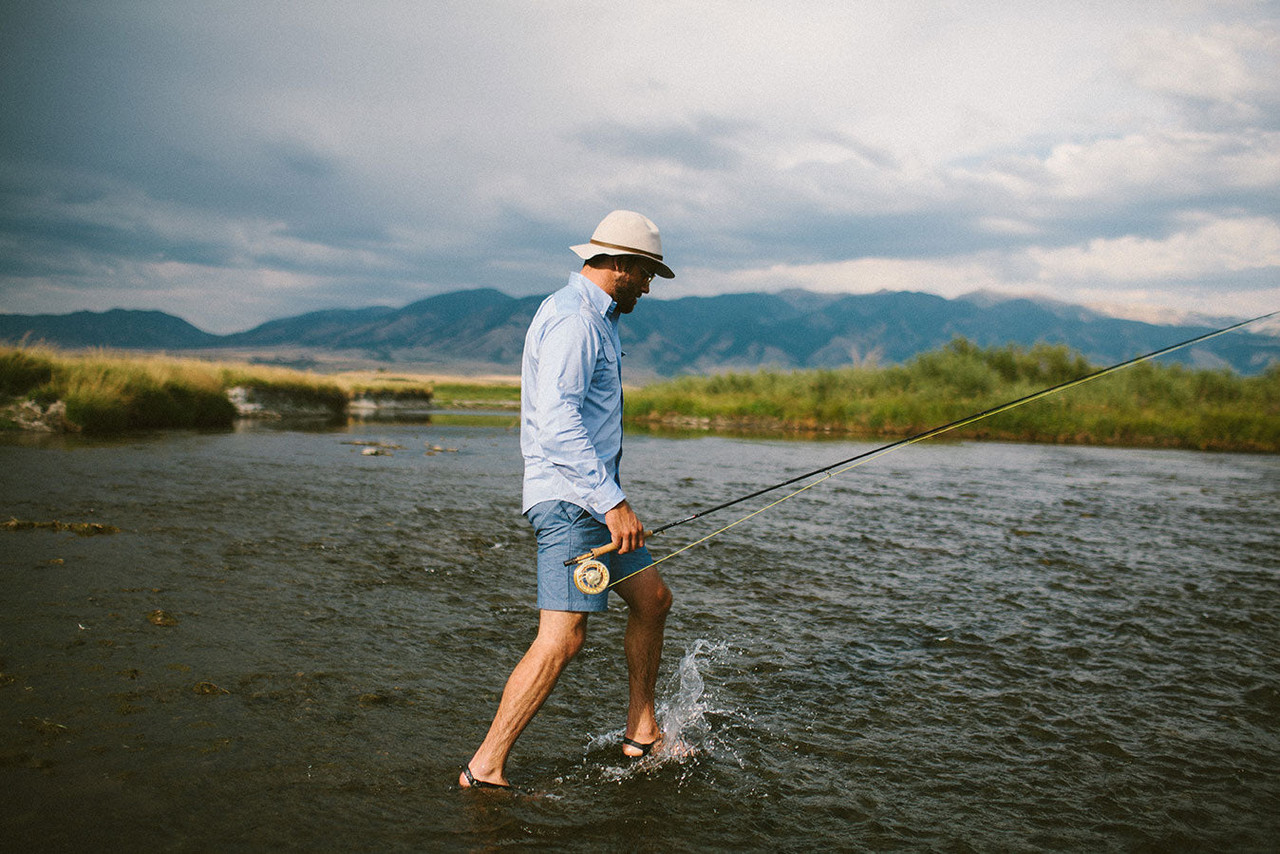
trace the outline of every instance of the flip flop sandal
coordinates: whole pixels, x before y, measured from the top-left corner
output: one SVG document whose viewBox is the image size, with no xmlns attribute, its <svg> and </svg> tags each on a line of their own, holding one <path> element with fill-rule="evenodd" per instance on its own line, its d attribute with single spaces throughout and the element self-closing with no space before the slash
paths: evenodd
<svg viewBox="0 0 1280 854">
<path fill-rule="evenodd" d="M 648 743 L 641 743 L 630 738 L 624 737 L 621 742 L 625 745 L 634 747 L 642 752 L 637 756 L 632 756 L 628 754 L 629 758 L 639 759 L 649 755 L 660 739 L 656 739 Z"/>
<path fill-rule="evenodd" d="M 468 766 L 464 766 L 462 770 L 464 776 L 468 783 L 468 788 L 485 789 L 501 789 L 512 790 L 514 787 L 504 784 L 490 782 L 476 779 Z"/>
</svg>

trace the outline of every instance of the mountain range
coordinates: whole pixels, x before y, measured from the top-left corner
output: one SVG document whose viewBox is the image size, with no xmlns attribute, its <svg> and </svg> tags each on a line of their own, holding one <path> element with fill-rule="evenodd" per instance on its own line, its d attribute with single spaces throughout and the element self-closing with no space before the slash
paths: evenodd
<svg viewBox="0 0 1280 854">
<path fill-rule="evenodd" d="M 626 370 L 632 378 L 730 370 L 826 368 L 865 363 L 896 364 L 962 336 L 980 346 L 1065 344 L 1100 366 L 1119 362 L 1213 330 L 1213 325 L 1159 325 L 1111 317 L 1083 307 L 1047 301 L 974 295 L 952 299 L 922 293 L 886 291 L 863 295 L 834 295 L 794 291 L 646 300 L 621 323 Z M 166 351 L 341 352 L 384 363 L 428 363 L 439 366 L 463 365 L 516 374 L 525 330 L 543 296 L 513 297 L 485 288 L 433 296 L 400 308 L 376 307 L 327 310 L 274 320 L 240 333 L 216 336 L 164 312 L 121 310 L 50 315 L 0 315 L 0 342 L 39 341 L 66 348 L 98 347 Z M 1228 367 L 1242 374 L 1257 374 L 1280 357 L 1280 336 L 1240 331 L 1201 343 L 1164 358 L 1200 367 Z"/>
</svg>

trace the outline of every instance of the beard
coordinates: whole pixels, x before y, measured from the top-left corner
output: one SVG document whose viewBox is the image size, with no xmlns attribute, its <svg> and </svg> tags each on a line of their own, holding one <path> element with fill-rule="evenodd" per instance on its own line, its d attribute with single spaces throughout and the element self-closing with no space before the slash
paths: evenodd
<svg viewBox="0 0 1280 854">
<path fill-rule="evenodd" d="M 633 311 L 639 299 L 643 294 L 643 284 L 626 283 L 616 288 L 614 295 L 614 300 L 617 305 L 619 314 L 628 314 Z"/>
</svg>

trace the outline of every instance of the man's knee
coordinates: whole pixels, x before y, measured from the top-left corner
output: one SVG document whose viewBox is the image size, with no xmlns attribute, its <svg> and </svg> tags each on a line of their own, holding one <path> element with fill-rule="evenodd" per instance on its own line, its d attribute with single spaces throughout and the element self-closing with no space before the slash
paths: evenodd
<svg viewBox="0 0 1280 854">
<path fill-rule="evenodd" d="M 586 635 L 586 624 L 584 620 L 583 622 L 576 624 L 562 637 L 561 642 L 567 658 L 571 658 L 577 655 L 585 643 Z"/>
<path fill-rule="evenodd" d="M 548 653 L 560 659 L 566 663 L 580 651 L 586 640 L 586 618 L 580 620 L 574 619 L 566 619 L 544 620 L 539 630 L 535 643 L 543 648 Z"/>
<path fill-rule="evenodd" d="M 669 587 L 664 583 L 661 587 L 658 597 L 657 604 L 664 616 L 669 612 L 673 604 L 674 598 L 673 594 Z"/>
<path fill-rule="evenodd" d="M 664 620 L 673 605 L 674 598 L 671 590 L 664 582 L 660 582 L 658 586 L 650 593 L 635 603 L 632 608 L 640 618 L 651 620 Z"/>
</svg>

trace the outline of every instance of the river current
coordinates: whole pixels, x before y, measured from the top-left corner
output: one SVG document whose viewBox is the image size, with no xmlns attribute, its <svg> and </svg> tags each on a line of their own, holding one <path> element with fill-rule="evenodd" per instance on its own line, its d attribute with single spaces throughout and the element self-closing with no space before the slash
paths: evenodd
<svg viewBox="0 0 1280 854">
<path fill-rule="evenodd" d="M 658 698 L 670 752 L 635 763 L 619 747 L 626 705 L 622 604 L 592 618 L 586 646 L 517 747 L 508 771 L 522 793 L 459 791 L 455 779 L 490 722 L 503 683 L 534 632 L 532 533 L 520 513 L 518 436 L 510 426 L 438 421 L 428 424 L 361 424 L 315 431 L 248 426 L 226 433 L 170 433 L 109 440 L 0 438 L 0 519 L 103 523 L 121 533 L 85 537 L 42 529 L 0 530 L 0 826 L 7 850 L 304 851 L 709 851 L 1278 851 L 1280 829 L 1280 457 L 955 442 L 906 447 L 817 486 L 660 565 L 675 594 Z M 852 442 L 630 435 L 623 479 L 644 521 L 656 525 L 873 447 Z M 768 497 L 668 531 L 649 544 L 658 558 L 767 503 Z"/>
</svg>

